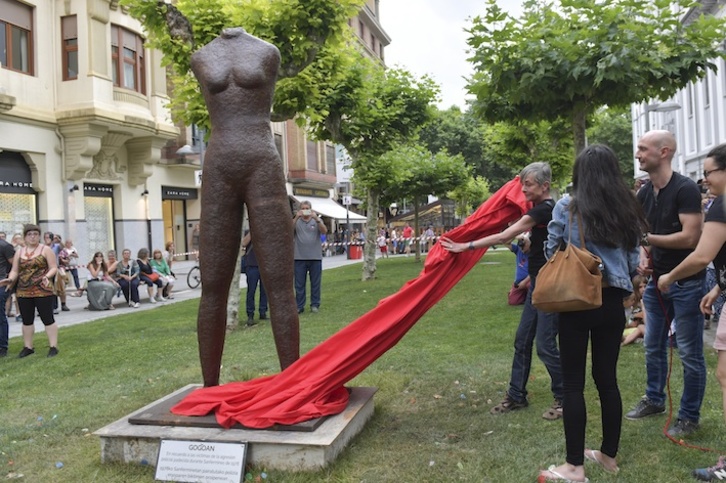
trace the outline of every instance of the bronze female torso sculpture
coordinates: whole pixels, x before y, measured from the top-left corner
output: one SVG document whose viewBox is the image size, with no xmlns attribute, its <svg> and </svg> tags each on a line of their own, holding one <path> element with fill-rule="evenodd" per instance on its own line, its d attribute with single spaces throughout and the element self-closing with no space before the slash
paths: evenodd
<svg viewBox="0 0 726 483">
<path fill-rule="evenodd" d="M 203 291 L 198 314 L 198 339 L 204 386 L 218 385 L 221 360 L 226 332 L 226 312 L 229 287 L 234 273 L 241 236 L 243 205 L 247 205 L 250 227 L 263 281 L 268 292 L 272 329 L 282 370 L 299 358 L 299 322 L 293 290 L 293 234 L 291 228 L 291 215 L 283 171 L 270 126 L 270 114 L 280 55 L 276 47 L 248 34 L 241 28 L 225 29 L 220 36 L 193 54 L 191 61 L 192 70 L 199 81 L 209 112 L 212 128 L 203 169 L 199 256 Z"/>
</svg>

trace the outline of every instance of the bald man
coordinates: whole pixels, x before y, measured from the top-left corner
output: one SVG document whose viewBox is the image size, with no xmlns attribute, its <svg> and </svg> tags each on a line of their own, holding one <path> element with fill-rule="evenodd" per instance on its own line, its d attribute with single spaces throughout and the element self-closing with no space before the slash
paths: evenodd
<svg viewBox="0 0 726 483">
<path fill-rule="evenodd" d="M 691 434 L 699 428 L 700 410 L 706 385 L 706 369 L 703 351 L 703 329 L 704 319 L 699 309 L 700 300 L 705 295 L 704 284 L 705 270 L 675 283 L 666 294 L 657 290 L 657 279 L 661 274 L 668 273 L 692 252 L 699 240 L 702 222 L 700 190 L 694 181 L 672 170 L 672 162 L 676 149 L 676 141 L 672 133 L 665 131 L 649 131 L 641 137 L 637 144 L 636 154 L 641 170 L 647 172 L 650 179 L 637 194 L 648 219 L 650 232 L 643 235 L 639 273 L 652 276 L 643 297 L 647 318 L 645 338 L 647 386 L 645 396 L 625 417 L 631 421 L 665 413 L 665 388 L 668 366 L 668 333 L 671 320 L 676 322 L 676 342 L 684 373 L 684 385 L 677 419 L 668 430 L 668 434 L 678 439 Z"/>
</svg>

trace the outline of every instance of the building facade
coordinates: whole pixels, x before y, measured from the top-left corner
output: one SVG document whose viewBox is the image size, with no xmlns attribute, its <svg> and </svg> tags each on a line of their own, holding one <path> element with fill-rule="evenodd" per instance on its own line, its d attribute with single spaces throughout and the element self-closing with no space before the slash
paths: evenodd
<svg viewBox="0 0 726 483">
<path fill-rule="evenodd" d="M 201 206 L 199 190 L 204 151 L 204 133 L 191 126 L 174 125 L 167 107 L 169 87 L 159 52 L 146 47 L 142 26 L 115 0 L 0 0 L 0 230 L 10 235 L 21 231 L 24 223 L 34 223 L 74 241 L 84 261 L 96 251 L 130 248 L 134 256 L 140 247 L 161 248 L 171 240 L 179 254 L 195 250 Z M 326 218 L 331 228 L 344 217 L 345 208 L 336 202 L 336 147 L 329 143 L 311 141 L 293 120 L 271 125 L 285 171 L 292 210 L 296 202 L 307 198 Z M 382 60 L 384 47 L 390 41 L 378 24 L 378 0 L 369 0 L 359 15 L 349 22 L 367 53 Z"/>
<path fill-rule="evenodd" d="M 182 176 L 160 164 L 162 146 L 179 134 L 166 108 L 166 77 L 158 52 L 145 48 L 141 26 L 116 1 L 100 0 L 0 0 L 0 229 L 9 234 L 21 232 L 23 223 L 35 223 L 74 241 L 85 260 L 98 250 L 163 246 L 164 239 L 163 199 L 179 197 L 173 188 L 194 190 L 193 175 Z"/>
<path fill-rule="evenodd" d="M 696 181 L 702 177 L 704 160 L 708 152 L 717 145 L 726 142 L 726 60 L 717 59 L 712 61 L 718 68 L 717 72 L 709 71 L 703 79 L 689 84 L 670 99 L 663 102 L 654 100 L 631 106 L 631 113 L 633 125 L 633 145 L 647 131 L 656 129 L 672 131 L 677 141 L 677 150 L 673 160 L 673 170 Z M 686 23 L 700 14 L 712 15 L 723 18 L 726 14 L 726 0 L 708 0 L 693 8 L 684 17 L 682 22 Z M 638 161 L 634 160 L 635 178 L 645 178 L 647 174 L 639 170 Z"/>
</svg>

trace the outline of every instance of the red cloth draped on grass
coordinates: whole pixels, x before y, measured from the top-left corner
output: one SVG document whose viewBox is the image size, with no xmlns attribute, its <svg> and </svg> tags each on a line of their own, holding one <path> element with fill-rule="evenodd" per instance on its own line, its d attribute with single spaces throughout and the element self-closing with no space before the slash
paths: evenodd
<svg viewBox="0 0 726 483">
<path fill-rule="evenodd" d="M 360 373 L 400 340 L 413 325 L 455 285 L 482 257 L 486 248 L 454 254 L 447 253 L 439 244 L 435 244 L 427 256 L 421 275 L 407 283 L 396 293 L 380 301 L 376 307 L 317 346 L 279 374 L 251 380 L 197 389 L 172 408 L 172 413 L 190 416 L 202 416 L 214 411 L 220 426 L 231 427 L 237 422 L 249 428 L 267 428 L 277 424 L 291 425 L 319 417 L 343 412 L 348 402 L 348 393 L 343 385 Z M 470 241 L 501 231 L 511 222 L 521 217 L 529 206 L 522 193 L 519 179 L 515 178 L 500 189 L 460 226 L 445 235 L 455 241 Z"/>
</svg>

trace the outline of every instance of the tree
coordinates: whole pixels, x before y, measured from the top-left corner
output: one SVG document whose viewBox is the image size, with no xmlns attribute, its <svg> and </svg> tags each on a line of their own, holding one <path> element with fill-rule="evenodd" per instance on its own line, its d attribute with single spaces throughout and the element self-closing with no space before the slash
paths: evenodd
<svg viewBox="0 0 726 483">
<path fill-rule="evenodd" d="M 574 156 L 573 155 L 572 136 L 568 135 L 569 124 L 560 120 L 550 122 L 546 121 L 533 122 L 527 121 L 500 122 L 489 125 L 485 128 L 485 156 L 489 158 L 498 164 L 509 167 L 513 174 L 517 174 L 527 165 L 536 161 L 548 162 L 552 170 L 552 180 L 553 186 L 562 187 L 568 183 L 571 176 Z"/>
<path fill-rule="evenodd" d="M 585 147 L 586 118 L 601 106 L 619 107 L 653 98 L 666 100 L 690 82 L 703 77 L 708 69 L 716 69 L 711 59 L 725 56 L 720 47 L 726 35 L 726 19 L 705 14 L 684 25 L 679 19 L 699 3 L 691 0 L 614 0 L 607 2 L 594 2 L 590 0 L 528 1 L 520 18 L 514 19 L 500 9 L 493 0 L 489 0 L 486 16 L 473 18 L 468 44 L 474 52 L 471 58 L 476 71 L 469 85 L 469 91 L 476 95 L 475 111 L 491 122 L 515 119 L 542 120 L 568 119 L 572 125 L 576 154 Z"/>
<path fill-rule="evenodd" d="M 444 149 L 434 154 L 422 146 L 408 143 L 397 147 L 384 155 L 384 159 L 396 160 L 408 167 L 405 181 L 394 189 L 399 197 L 412 199 L 414 208 L 414 234 L 420 235 L 419 218 L 419 209 L 428 195 L 443 197 L 450 191 L 465 184 L 471 177 L 471 168 L 467 166 L 462 155 L 451 156 Z M 420 261 L 420 244 L 416 242 L 416 261 Z"/>
<path fill-rule="evenodd" d="M 634 150 L 632 134 L 632 122 L 629 109 L 623 108 L 601 108 L 595 114 L 592 124 L 587 131 L 588 142 L 592 144 L 596 143 L 608 145 L 616 153 L 624 179 L 629 186 L 633 183 L 634 175 Z"/>
<path fill-rule="evenodd" d="M 191 54 L 217 37 L 224 28 L 242 26 L 248 33 L 276 45 L 282 54 L 273 107 L 273 120 L 285 120 L 300 114 L 311 117 L 319 115 L 311 106 L 324 96 L 329 85 L 345 74 L 339 70 L 338 58 L 350 52 L 344 47 L 352 34 L 347 24 L 348 19 L 355 15 L 363 5 L 363 0 L 181 0 L 171 5 L 161 0 L 121 0 L 133 16 L 141 21 L 148 35 L 148 46 L 159 49 L 163 54 L 163 64 L 171 67 L 174 92 L 170 104 L 176 118 L 189 125 L 194 124 L 209 129 L 208 113 L 197 81 L 190 69 Z"/>
<path fill-rule="evenodd" d="M 485 134 L 487 126 L 469 111 L 462 113 L 458 107 L 452 107 L 446 110 L 435 110 L 433 119 L 422 128 L 419 134 L 420 142 L 433 153 L 445 150 L 452 155 L 461 154 L 467 164 L 475 168 L 477 174 L 486 178 L 495 190 L 499 188 L 511 179 L 515 172 L 509 165 L 501 163 L 487 155 Z"/>
<path fill-rule="evenodd" d="M 454 200 L 456 204 L 456 215 L 462 219 L 468 216 L 472 213 L 473 209 L 488 199 L 491 194 L 488 181 L 487 179 L 479 176 L 469 177 L 465 184 L 460 185 L 448 192 L 446 196 L 450 199 Z"/>
<path fill-rule="evenodd" d="M 315 105 L 317 111 L 326 113 L 319 121 L 311 121 L 310 129 L 317 138 L 330 140 L 342 145 L 350 154 L 354 171 L 354 184 L 365 191 L 368 231 L 364 248 L 363 281 L 375 278 L 376 267 L 375 260 L 377 219 L 380 205 L 380 198 L 386 191 L 401 185 L 401 180 L 405 178 L 405 164 L 384 155 L 396 146 L 413 138 L 420 127 L 429 120 L 438 91 L 437 86 L 426 76 L 418 79 L 403 69 L 384 69 L 361 55 L 346 68 L 348 75 L 340 78 L 338 83 L 321 102 Z"/>
</svg>

